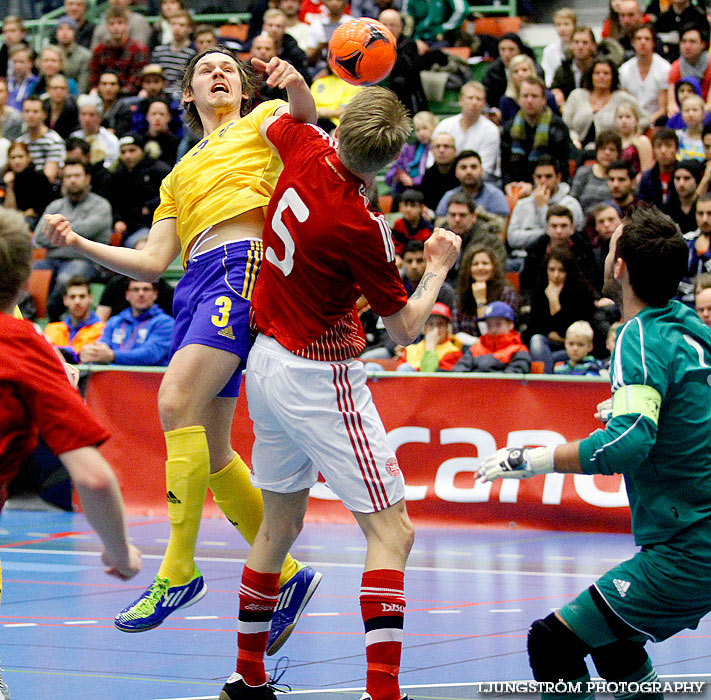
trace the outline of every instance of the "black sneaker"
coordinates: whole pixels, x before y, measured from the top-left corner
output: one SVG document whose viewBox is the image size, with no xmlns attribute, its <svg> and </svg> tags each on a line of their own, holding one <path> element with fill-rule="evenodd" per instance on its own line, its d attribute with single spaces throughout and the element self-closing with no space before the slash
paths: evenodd
<svg viewBox="0 0 711 700">
<path fill-rule="evenodd" d="M 219 696 L 219 700 L 275 700 L 276 696 L 273 688 L 268 682 L 256 687 L 247 685 L 240 674 L 235 672 L 227 680 Z"/>
<path fill-rule="evenodd" d="M 289 666 L 289 657 L 280 657 L 272 673 L 267 673 L 267 682 L 257 687 L 247 685 L 241 675 L 236 672 L 229 677 L 220 694 L 218 700 L 276 700 L 276 692 L 283 693 L 291 692 L 291 687 L 281 681 Z"/>
</svg>

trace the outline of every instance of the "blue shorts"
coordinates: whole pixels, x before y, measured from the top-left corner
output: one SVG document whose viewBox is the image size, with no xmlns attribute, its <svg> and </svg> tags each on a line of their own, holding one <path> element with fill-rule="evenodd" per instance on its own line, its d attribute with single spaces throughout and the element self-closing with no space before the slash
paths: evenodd
<svg viewBox="0 0 711 700">
<path fill-rule="evenodd" d="M 176 287 L 173 304 L 175 324 L 171 348 L 171 356 L 181 348 L 191 344 L 198 344 L 223 350 L 239 356 L 241 364 L 217 396 L 224 397 L 238 397 L 242 371 L 254 341 L 249 325 L 250 302 L 262 258 L 262 241 L 255 239 L 242 239 L 211 250 L 188 262 L 186 272 Z"/>
</svg>

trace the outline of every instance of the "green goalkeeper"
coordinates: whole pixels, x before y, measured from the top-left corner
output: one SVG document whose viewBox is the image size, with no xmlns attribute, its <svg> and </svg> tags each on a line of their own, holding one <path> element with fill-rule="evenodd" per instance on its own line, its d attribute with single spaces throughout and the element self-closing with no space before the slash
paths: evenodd
<svg viewBox="0 0 711 700">
<path fill-rule="evenodd" d="M 711 609 L 711 332 L 693 310 L 672 299 L 687 266 L 687 248 L 676 224 L 654 207 L 635 210 L 613 233 L 605 266 L 603 295 L 619 300 L 625 324 L 619 329 L 611 363 L 612 412 L 605 430 L 597 430 L 585 439 L 553 447 L 499 450 L 483 461 L 479 474 L 488 481 L 500 478 L 524 478 L 550 472 L 623 475 L 629 497 L 634 538 L 641 550 L 631 559 L 616 566 L 560 610 L 532 624 L 528 634 L 529 661 L 536 680 L 553 684 L 562 679 L 572 692 L 543 694 L 547 698 L 592 698 L 586 656 L 590 655 L 602 679 L 628 684 L 621 686 L 624 699 L 662 697 L 658 680 L 644 647 L 647 641 L 659 642 L 686 628 L 694 629 Z"/>
</svg>

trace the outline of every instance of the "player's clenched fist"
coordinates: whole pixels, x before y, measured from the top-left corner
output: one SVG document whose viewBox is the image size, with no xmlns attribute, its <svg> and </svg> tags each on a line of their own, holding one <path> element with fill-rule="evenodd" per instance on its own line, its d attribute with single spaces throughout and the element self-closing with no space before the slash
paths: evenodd
<svg viewBox="0 0 711 700">
<path fill-rule="evenodd" d="M 448 230 L 441 228 L 435 228 L 433 233 L 425 243 L 424 249 L 426 262 L 441 265 L 448 270 L 453 266 L 458 257 L 461 245 L 461 238 L 456 234 Z"/>
<path fill-rule="evenodd" d="M 45 215 L 45 221 L 43 231 L 48 240 L 54 245 L 59 247 L 66 246 L 73 246 L 80 237 L 72 230 L 70 222 L 65 217 L 60 214 Z"/>
<path fill-rule="evenodd" d="M 554 471 L 554 447 L 541 447 L 537 448 L 503 448 L 496 451 L 484 460 L 478 472 L 484 481 L 492 481 L 499 478 L 516 479 L 522 479 Z"/>
</svg>

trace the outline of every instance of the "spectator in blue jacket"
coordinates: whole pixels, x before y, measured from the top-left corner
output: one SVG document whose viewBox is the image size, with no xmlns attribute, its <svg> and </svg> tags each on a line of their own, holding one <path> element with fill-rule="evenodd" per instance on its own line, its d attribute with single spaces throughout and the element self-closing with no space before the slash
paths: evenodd
<svg viewBox="0 0 711 700">
<path fill-rule="evenodd" d="M 167 365 L 174 322 L 156 303 L 158 293 L 157 284 L 132 280 L 127 287 L 126 296 L 129 307 L 107 321 L 99 341 L 86 346 L 81 350 L 80 357 L 82 362 L 140 366 L 154 366 Z"/>
</svg>

